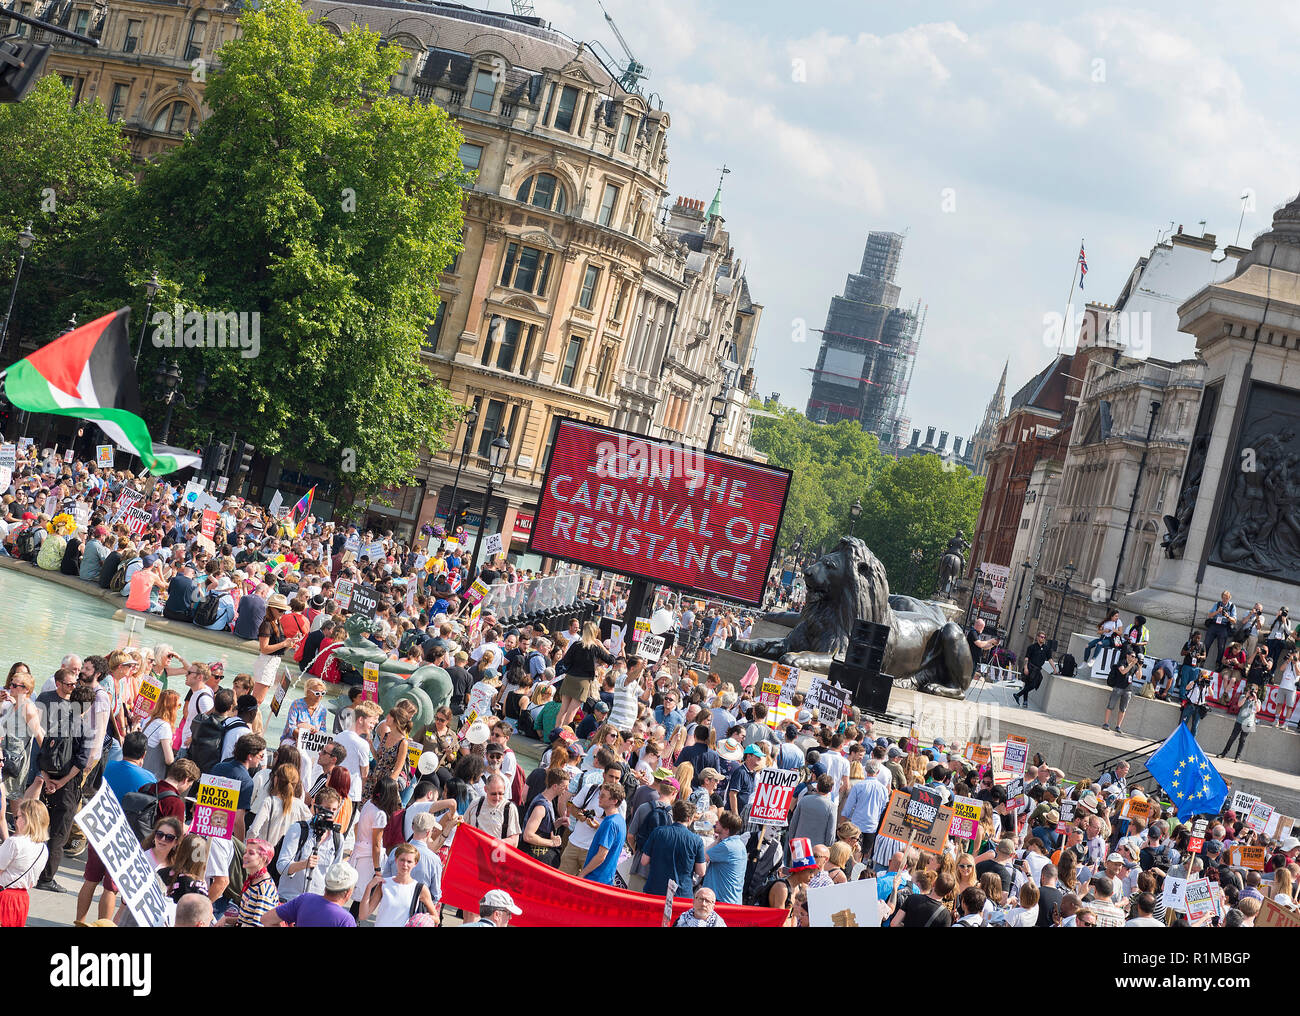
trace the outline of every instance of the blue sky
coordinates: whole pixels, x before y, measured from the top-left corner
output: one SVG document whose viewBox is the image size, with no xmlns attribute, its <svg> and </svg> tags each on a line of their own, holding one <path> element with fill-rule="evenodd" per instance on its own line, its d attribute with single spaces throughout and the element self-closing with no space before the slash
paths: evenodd
<svg viewBox="0 0 1300 1016">
<path fill-rule="evenodd" d="M 869 230 L 908 231 L 899 280 L 905 304 L 921 299 L 929 309 L 908 402 L 912 425 L 972 434 L 1008 357 L 1012 391 L 1038 371 L 1055 350 L 1044 345 L 1044 315 L 1063 308 L 1081 236 L 1088 243 L 1087 299 L 1111 302 L 1135 262 L 1171 222 L 1233 242 L 1246 189 L 1255 195 L 1240 232 L 1243 245 L 1268 224 L 1273 209 L 1300 191 L 1300 138 L 1295 131 L 1293 51 L 1300 11 L 1260 2 L 1152 4 L 1140 7 L 968 2 L 888 4 L 819 0 L 801 3 L 608 0 L 606 7 L 651 75 L 645 87 L 660 94 L 673 119 L 669 144 L 671 192 L 709 199 L 723 160 L 733 169 L 724 188 L 723 211 L 756 300 L 765 305 L 757 362 L 760 390 L 804 409 L 820 335 L 793 342 L 796 319 L 820 329 L 830 300 L 857 265 Z M 536 12 L 576 39 L 595 39 L 620 52 L 594 0 L 535 0 Z"/>
</svg>

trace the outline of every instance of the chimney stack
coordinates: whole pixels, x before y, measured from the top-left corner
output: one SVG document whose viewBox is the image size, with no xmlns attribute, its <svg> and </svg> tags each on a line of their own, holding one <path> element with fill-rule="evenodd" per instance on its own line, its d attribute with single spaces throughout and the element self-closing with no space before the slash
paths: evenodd
<svg viewBox="0 0 1300 1016">
<path fill-rule="evenodd" d="M 925 444 L 926 447 L 934 447 L 934 440 L 936 431 L 936 427 L 928 427 L 927 430 Z"/>
<path fill-rule="evenodd" d="M 962 438 L 958 437 L 953 437 L 953 456 L 960 459 L 961 455 Z"/>
<path fill-rule="evenodd" d="M 915 448 L 919 446 L 920 434 L 921 433 L 919 429 L 913 429 L 910 446 L 911 447 Z"/>
<path fill-rule="evenodd" d="M 945 431 L 941 431 L 938 449 L 941 454 L 945 454 L 949 434 Z"/>
</svg>

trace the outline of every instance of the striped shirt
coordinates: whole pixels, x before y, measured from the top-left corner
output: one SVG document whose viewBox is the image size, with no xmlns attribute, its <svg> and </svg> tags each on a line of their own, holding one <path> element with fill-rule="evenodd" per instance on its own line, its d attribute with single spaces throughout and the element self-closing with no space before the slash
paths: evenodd
<svg viewBox="0 0 1300 1016">
<path fill-rule="evenodd" d="M 237 927 L 261 927 L 261 916 L 281 903 L 274 879 L 268 876 L 255 881 L 246 883 L 239 901 Z"/>
</svg>

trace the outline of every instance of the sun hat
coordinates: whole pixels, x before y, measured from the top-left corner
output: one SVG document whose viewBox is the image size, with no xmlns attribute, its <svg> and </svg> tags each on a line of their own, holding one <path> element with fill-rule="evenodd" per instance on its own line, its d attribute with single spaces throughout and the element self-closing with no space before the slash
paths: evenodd
<svg viewBox="0 0 1300 1016">
<path fill-rule="evenodd" d="M 288 612 L 289 606 L 287 599 L 283 594 L 277 592 L 268 597 L 266 606 L 268 610 L 275 609 L 279 610 L 283 612 Z"/>
<path fill-rule="evenodd" d="M 329 892 L 339 892 L 352 889 L 355 885 L 358 877 L 357 872 L 350 864 L 340 862 L 331 865 L 326 874 L 325 889 Z"/>
<path fill-rule="evenodd" d="M 733 738 L 727 738 L 719 745 L 718 752 L 721 758 L 730 761 L 737 761 L 741 758 L 743 750 L 742 745 Z"/>
<path fill-rule="evenodd" d="M 487 725 L 482 721 L 476 720 L 469 726 L 464 739 L 470 744 L 474 745 L 485 744 L 488 740 L 490 736 L 490 730 Z"/>
</svg>

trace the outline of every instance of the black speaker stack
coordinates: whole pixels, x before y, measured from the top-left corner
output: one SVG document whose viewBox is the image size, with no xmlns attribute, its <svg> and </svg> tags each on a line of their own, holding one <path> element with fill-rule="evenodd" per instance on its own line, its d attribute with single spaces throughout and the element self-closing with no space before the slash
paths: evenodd
<svg viewBox="0 0 1300 1016">
<path fill-rule="evenodd" d="M 855 622 L 844 662 L 833 661 L 830 667 L 829 676 L 831 681 L 853 690 L 853 703 L 866 712 L 883 714 L 887 712 L 892 691 L 892 676 L 881 671 L 891 628 L 886 625 L 859 619 Z"/>
</svg>

